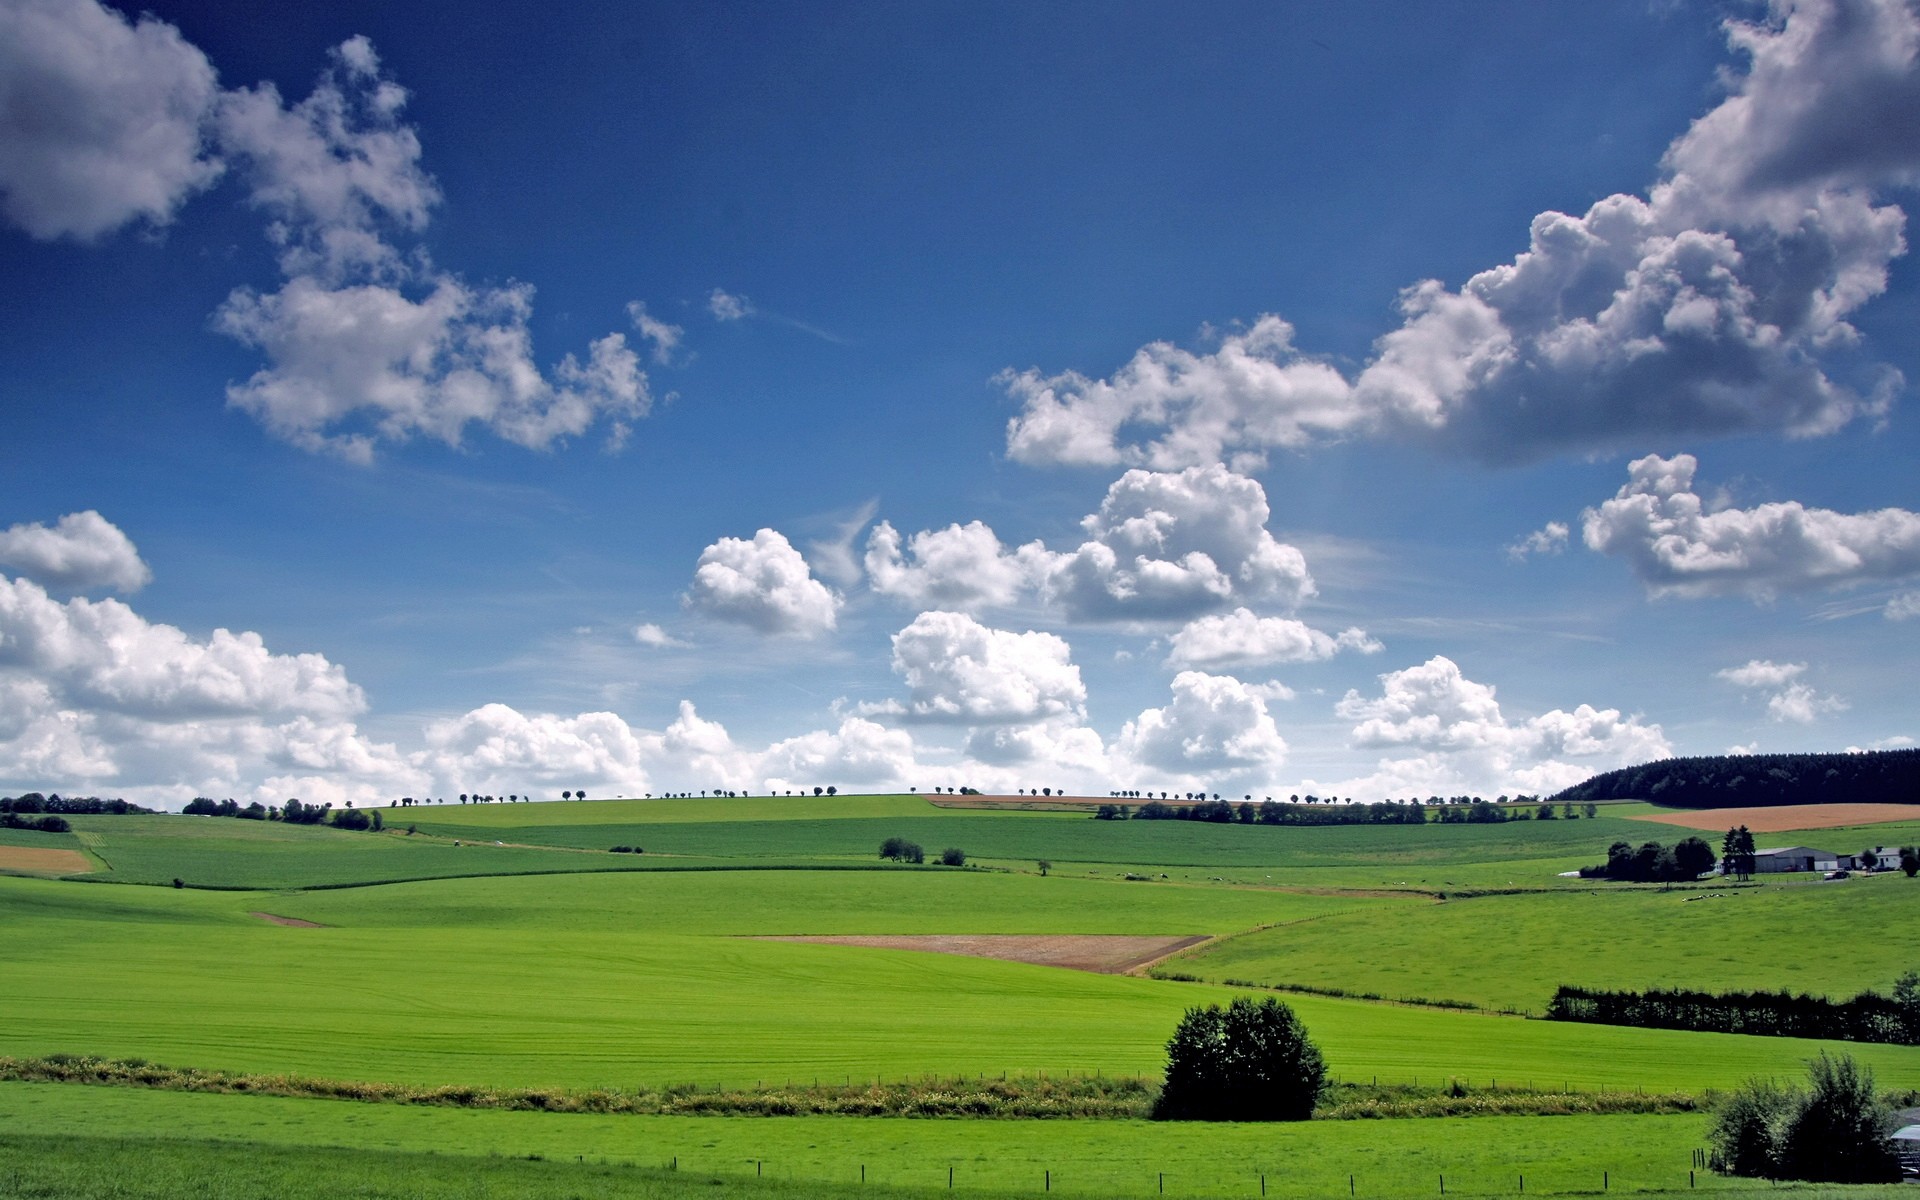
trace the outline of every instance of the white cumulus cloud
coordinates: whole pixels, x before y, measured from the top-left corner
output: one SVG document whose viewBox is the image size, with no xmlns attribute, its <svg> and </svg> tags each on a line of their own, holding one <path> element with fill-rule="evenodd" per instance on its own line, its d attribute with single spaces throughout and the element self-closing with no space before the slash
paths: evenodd
<svg viewBox="0 0 1920 1200">
<path fill-rule="evenodd" d="M 1383 650 L 1382 644 L 1359 628 L 1349 628 L 1333 636 L 1290 618 L 1259 616 L 1243 606 L 1228 613 L 1205 616 L 1190 622 L 1172 636 L 1168 665 L 1217 669 L 1325 661 L 1344 649 L 1369 654 Z"/>
<path fill-rule="evenodd" d="M 764 527 L 750 540 L 725 537 L 708 546 L 700 556 L 685 602 L 691 610 L 716 619 L 745 626 L 762 633 L 812 637 L 834 630 L 842 598 L 813 576 L 805 559 L 780 532 Z"/>
<path fill-rule="evenodd" d="M 937 607 L 969 611 L 1012 605 L 1032 582 L 1028 562 L 1006 549 L 988 526 L 978 520 L 914 534 L 904 541 L 890 523 L 883 521 L 870 532 L 863 561 L 872 589 L 916 608 Z"/>
<path fill-rule="evenodd" d="M 1566 523 L 1556 521 L 1547 523 L 1543 528 L 1532 532 L 1507 547 L 1508 556 L 1516 561 L 1521 561 L 1531 555 L 1545 554 L 1553 556 L 1564 551 L 1571 531 Z"/>
<path fill-rule="evenodd" d="M 1807 671 L 1807 663 L 1778 663 L 1767 660 L 1754 659 L 1739 667 L 1724 669 L 1715 673 L 1716 677 L 1743 689 L 1767 692 L 1767 707 L 1770 718 L 1776 721 L 1809 724 L 1823 715 L 1843 711 L 1849 706 L 1844 699 L 1836 695 L 1820 693 L 1799 678 Z"/>
<path fill-rule="evenodd" d="M 136 221 L 165 226 L 185 199 L 214 182 L 223 166 L 208 147 L 203 128 L 219 94 L 215 71 L 204 55 L 170 25 L 147 15 L 134 22 L 90 0 L 12 0 L 0 5 L 0 213 L 35 238 L 92 240 Z"/>
<path fill-rule="evenodd" d="M 1875 194 L 1911 183 L 1919 173 L 1920 15 L 1907 0 L 1817 0 L 1778 6 L 1764 24 L 1730 23 L 1729 39 L 1748 67 L 1730 78 L 1729 95 L 1672 144 L 1650 194 L 1606 196 L 1579 215 L 1547 211 L 1533 219 L 1526 251 L 1451 288 L 1437 279 L 1415 282 L 1400 294 L 1401 325 L 1378 338 L 1369 361 L 1350 377 L 1295 347 L 1290 325 L 1270 313 L 1203 353 L 1154 342 L 1104 381 L 1074 373 L 1004 372 L 998 380 L 1023 408 L 1008 424 L 1009 455 L 1032 463 L 1141 464 L 1165 469 L 1225 459 L 1246 468 L 1273 450 L 1359 436 L 1388 436 L 1488 461 L 1514 461 L 1643 445 L 1648 438 L 1768 433 L 1812 437 L 1885 412 L 1902 381 L 1891 369 L 1865 369 L 1858 383 L 1836 375 L 1828 364 L 1859 340 L 1849 316 L 1886 289 L 1890 263 L 1905 252 L 1904 211 Z"/>
<path fill-rule="evenodd" d="M 1773 502 L 1746 509 L 1714 505 L 1694 492 L 1695 458 L 1682 453 L 1668 460 L 1653 454 L 1630 464 L 1628 481 L 1613 498 L 1583 513 L 1583 537 L 1590 550 L 1621 557 L 1655 595 L 1697 596 L 1742 594 L 1765 600 L 1776 594 L 1879 580 L 1901 579 L 1920 574 L 1920 514 L 1894 507 L 1855 515 L 1808 507 L 1796 502 Z"/>
<path fill-rule="evenodd" d="M 1350 737 L 1356 747 L 1413 751 L 1412 756 L 1382 760 L 1372 777 L 1343 784 L 1343 788 L 1382 795 L 1434 794 L 1449 786 L 1551 793 L 1601 770 L 1669 756 L 1672 751 L 1660 727 L 1614 709 L 1581 704 L 1570 711 L 1558 709 L 1516 722 L 1504 715 L 1493 687 L 1467 678 L 1453 660 L 1437 655 L 1425 663 L 1380 675 L 1381 694 L 1369 698 L 1352 689 L 1336 704 L 1336 715 L 1355 722 Z"/>
<path fill-rule="evenodd" d="M 1143 769 L 1169 774 L 1183 781 L 1221 782 L 1271 773 L 1285 762 L 1288 748 L 1269 712 L 1262 692 L 1233 677 L 1183 670 L 1171 682 L 1172 699 L 1165 707 L 1148 709 L 1124 725 L 1113 746 L 1115 758 Z"/>
<path fill-rule="evenodd" d="M 151 572 L 126 534 L 94 510 L 63 515 L 52 528 L 39 524 L 17 524 L 0 533 L 0 566 L 8 567 L 43 585 L 81 592 L 106 587 L 126 595 L 138 591 L 152 580 Z"/>
<path fill-rule="evenodd" d="M 975 725 L 1025 724 L 1044 720 L 1081 717 L 1087 693 L 1066 641 L 1054 634 L 1030 631 L 1020 633 L 990 628 L 961 613 L 930 610 L 893 636 L 893 667 L 907 682 L 911 697 L 902 711 L 910 718 Z"/>
</svg>

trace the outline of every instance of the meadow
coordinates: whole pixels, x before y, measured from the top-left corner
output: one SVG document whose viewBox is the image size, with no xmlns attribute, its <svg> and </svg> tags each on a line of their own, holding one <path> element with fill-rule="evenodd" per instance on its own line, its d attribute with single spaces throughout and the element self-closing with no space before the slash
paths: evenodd
<svg viewBox="0 0 1920 1200">
<path fill-rule="evenodd" d="M 1914 966 L 1895 930 L 1920 887 L 1903 877 L 1664 890 L 1558 879 L 1617 840 L 1671 839 L 1674 832 L 1610 805 L 1598 819 L 1477 826 L 1263 828 L 938 808 L 919 797 L 793 797 L 383 809 L 390 829 L 376 834 L 215 818 L 76 817 L 74 835 L 20 835 L 85 848 L 100 867 L 80 881 L 0 876 L 0 969 L 15 1018 L 0 1027 L 0 1055 L 91 1054 L 207 1069 L 434 1086 L 757 1089 L 822 1082 L 1156 1075 L 1180 1013 L 1261 986 L 1454 1000 L 1488 1008 L 1538 1008 L 1558 983 L 1858 990 Z M 360 1194 L 480 1194 L 436 1159 L 472 1164 L 504 1190 L 679 1196 L 688 1176 L 658 1174 L 670 1160 L 755 1195 L 838 1194 L 862 1162 L 874 1187 L 961 1188 L 1008 1194 L 1043 1189 L 1131 1196 L 1167 1174 L 1169 1195 L 1246 1195 L 1262 1173 L 1277 1196 L 1325 1194 L 1348 1173 L 1370 1181 L 1354 1194 L 1426 1195 L 1444 1171 L 1450 1194 L 1502 1194 L 1524 1172 L 1530 1192 L 1591 1192 L 1596 1167 L 1616 1190 L 1679 1191 L 1706 1124 L 1702 1114 L 1397 1119 L 1194 1130 L 1137 1121 L 637 1116 L 502 1112 L 50 1084 L 0 1083 L 0 1194 L 72 1195 L 89 1162 L 107 1163 L 139 1143 L 213 1162 L 234 1145 L 273 1150 L 231 1168 L 301 1174 L 328 1148 L 392 1155 Z M 1313 994 L 1287 996 L 1343 1080 L 1710 1094 L 1756 1075 L 1787 1076 L 1824 1047 L 1814 1042 L 1580 1025 Z M 1155 968 L 1198 981 L 1084 971 L 908 950 L 762 940 L 774 935 L 1119 935 L 1214 939 Z M 1885 1087 L 1920 1086 L 1920 1047 L 1826 1044 L 1870 1064 Z M 880 864 L 874 847 L 889 835 L 967 848 L 969 868 Z M 87 1148 L 50 1157 L 19 1148 L 40 1136 Z M 65 1183 L 29 1183 L 23 1160 L 67 1172 Z M 564 1169 L 617 1172 L 571 1185 Z M 1701 1171 L 1699 1187 L 1743 1194 Z"/>
</svg>

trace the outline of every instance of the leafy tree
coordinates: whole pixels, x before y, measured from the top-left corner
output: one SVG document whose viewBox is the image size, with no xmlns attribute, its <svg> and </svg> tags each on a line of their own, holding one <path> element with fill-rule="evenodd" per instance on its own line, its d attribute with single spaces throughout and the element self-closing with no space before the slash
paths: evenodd
<svg viewBox="0 0 1920 1200">
<path fill-rule="evenodd" d="M 1876 1093 L 1871 1069 L 1861 1067 L 1848 1055 L 1835 1060 L 1823 1052 L 1808 1064 L 1808 1091 L 1753 1079 L 1724 1102 L 1708 1135 L 1713 1147 L 1710 1164 L 1721 1173 L 1782 1179 L 1848 1183 L 1896 1182 L 1900 1177 L 1900 1165 L 1888 1138 L 1897 1124 L 1892 1108 Z"/>
<path fill-rule="evenodd" d="M 1041 859 L 1036 862 L 1036 866 L 1043 877 L 1047 876 L 1051 869 L 1053 864 L 1048 860 Z"/>
<path fill-rule="evenodd" d="M 1325 1062 L 1291 1008 L 1272 996 L 1259 1001 L 1240 996 L 1224 1010 L 1215 1005 L 1187 1010 L 1169 1043 L 1165 1083 L 1152 1114 L 1158 1119 L 1225 1120 L 1306 1120 L 1327 1087 Z"/>
<path fill-rule="evenodd" d="M 966 856 L 963 850 L 955 847 L 949 847 L 942 851 L 940 861 L 942 865 L 954 867 L 965 866 Z"/>
<path fill-rule="evenodd" d="M 1906 846 L 1900 849 L 1899 865 L 1901 870 L 1911 879 L 1920 873 L 1920 847 Z"/>
<path fill-rule="evenodd" d="M 925 854 L 919 845 L 904 838 L 895 836 L 885 839 L 880 848 L 879 857 L 893 861 L 904 861 L 914 863 L 923 863 Z"/>
<path fill-rule="evenodd" d="M 1684 880 L 1694 879 L 1712 868 L 1717 858 L 1711 846 L 1703 839 L 1696 836 L 1683 839 L 1672 848 L 1672 856 L 1677 875 Z"/>
</svg>

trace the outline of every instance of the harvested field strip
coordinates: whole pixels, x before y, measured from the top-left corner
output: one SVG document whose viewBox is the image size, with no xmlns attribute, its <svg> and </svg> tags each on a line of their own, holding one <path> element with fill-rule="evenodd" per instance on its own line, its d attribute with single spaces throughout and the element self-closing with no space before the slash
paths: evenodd
<svg viewBox="0 0 1920 1200">
<path fill-rule="evenodd" d="M 0 845 L 0 870 L 7 870 L 49 874 L 70 874 L 94 871 L 93 863 L 81 852 L 69 849 Z"/>
<path fill-rule="evenodd" d="M 272 924 L 290 927 L 305 928 L 329 928 L 321 923 L 264 912 L 256 911 L 249 915 Z"/>
<path fill-rule="evenodd" d="M 24 1059 L 0 1057 L 0 1081 L 67 1084 L 160 1091 L 265 1096 L 427 1107 L 615 1115 L 889 1117 L 1019 1119 L 1142 1119 L 1149 1115 L 1159 1088 L 1156 1080 L 1132 1076 L 934 1078 L 887 1083 L 821 1084 L 704 1091 L 693 1085 L 651 1089 L 494 1088 L 464 1085 L 425 1086 L 167 1067 L 142 1060 L 113 1060 L 73 1054 Z M 1454 1081 L 1425 1087 L 1344 1082 L 1333 1084 L 1313 1116 L 1315 1120 L 1407 1119 L 1476 1116 L 1669 1114 L 1702 1110 L 1703 1099 L 1687 1093 L 1540 1091 L 1529 1087 L 1473 1087 Z"/>
<path fill-rule="evenodd" d="M 908 950 L 986 958 L 1109 974 L 1121 974 L 1143 967 L 1208 940 L 1207 936 L 1159 937 L 1119 935 L 920 935 L 916 936 L 804 935 L 768 937 L 764 940 Z"/>
<path fill-rule="evenodd" d="M 1632 815 L 1633 819 L 1693 829 L 1720 832 L 1743 824 L 1756 834 L 1848 827 L 1920 820 L 1920 805 L 1884 803 L 1840 803 L 1776 806 L 1675 810 Z"/>
</svg>

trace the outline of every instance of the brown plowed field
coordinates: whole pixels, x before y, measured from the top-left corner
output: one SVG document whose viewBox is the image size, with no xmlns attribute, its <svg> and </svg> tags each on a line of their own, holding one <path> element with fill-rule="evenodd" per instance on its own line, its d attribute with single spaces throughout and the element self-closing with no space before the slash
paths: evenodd
<svg viewBox="0 0 1920 1200">
<path fill-rule="evenodd" d="M 1163 937 L 1112 935 L 936 935 L 914 936 L 771 936 L 768 940 L 911 950 L 988 958 L 1117 975 L 1149 964 L 1207 939 L 1203 936 Z"/>
<path fill-rule="evenodd" d="M 0 869 L 52 874 L 90 873 L 94 869 L 90 860 L 81 852 L 69 849 L 0 845 Z"/>
<path fill-rule="evenodd" d="M 277 925 L 301 928 L 327 928 L 320 923 L 263 912 L 256 912 L 248 914 L 254 917 Z"/>
<path fill-rule="evenodd" d="M 1723 831 L 1743 825 L 1755 833 L 1774 833 L 1920 820 L 1920 805 L 1877 803 L 1845 803 L 1689 810 L 1637 816 L 1636 819 L 1700 830 Z"/>
</svg>

